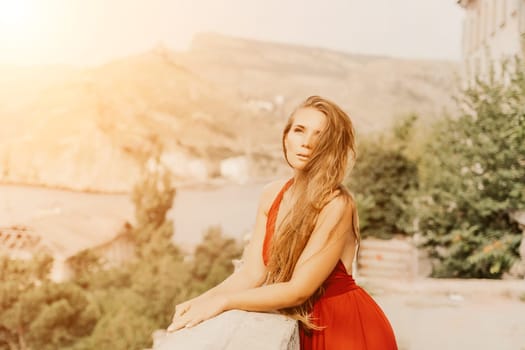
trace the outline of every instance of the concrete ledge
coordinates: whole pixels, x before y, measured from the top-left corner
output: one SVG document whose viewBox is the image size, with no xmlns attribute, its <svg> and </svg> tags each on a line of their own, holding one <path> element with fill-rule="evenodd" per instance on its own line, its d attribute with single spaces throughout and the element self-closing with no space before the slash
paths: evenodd
<svg viewBox="0 0 525 350">
<path fill-rule="evenodd" d="M 270 313 L 249 312 L 238 310 L 231 310 L 189 329 L 182 329 L 173 333 L 162 332 L 154 334 L 154 341 L 153 350 L 173 350 L 177 349 L 188 350 L 207 350 L 211 349 L 218 350 L 299 350 L 299 343 L 298 322 L 283 315 Z"/>
</svg>

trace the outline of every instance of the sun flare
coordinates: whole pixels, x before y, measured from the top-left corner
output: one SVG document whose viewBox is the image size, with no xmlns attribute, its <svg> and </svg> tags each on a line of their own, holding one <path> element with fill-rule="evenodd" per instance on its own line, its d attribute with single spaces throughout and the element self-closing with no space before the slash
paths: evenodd
<svg viewBox="0 0 525 350">
<path fill-rule="evenodd" d="M 13 36 L 19 35 L 30 27 L 31 27 L 31 18 L 33 14 L 33 10 L 31 2 L 27 0 L 0 0 L 0 29 L 2 36 L 6 35 Z"/>
</svg>

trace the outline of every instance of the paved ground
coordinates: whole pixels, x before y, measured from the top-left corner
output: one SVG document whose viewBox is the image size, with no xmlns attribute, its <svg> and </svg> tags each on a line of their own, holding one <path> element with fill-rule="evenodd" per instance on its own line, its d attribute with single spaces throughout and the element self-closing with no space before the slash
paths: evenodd
<svg viewBox="0 0 525 350">
<path fill-rule="evenodd" d="M 520 295 L 525 296 L 525 281 L 443 280 L 426 279 L 418 281 L 405 283 L 405 287 L 398 281 L 367 282 L 365 286 L 382 307 L 390 320 L 396 334 L 400 350 L 462 350 L 466 349 L 485 350 L 525 350 L 525 301 L 520 300 Z"/>
</svg>

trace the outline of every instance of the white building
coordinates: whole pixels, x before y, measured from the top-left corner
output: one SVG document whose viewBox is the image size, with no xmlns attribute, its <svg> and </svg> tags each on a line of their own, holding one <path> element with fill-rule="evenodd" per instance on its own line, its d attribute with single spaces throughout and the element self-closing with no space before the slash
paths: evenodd
<svg viewBox="0 0 525 350">
<path fill-rule="evenodd" d="M 33 227 L 22 225 L 17 225 L 6 227 L 0 226 L 0 256 L 6 256 L 12 259 L 30 260 L 36 253 L 43 252 L 53 256 L 53 265 L 50 272 L 50 279 L 56 282 L 65 281 L 72 277 L 73 272 L 71 268 L 69 259 L 84 250 L 90 249 L 105 262 L 106 266 L 115 266 L 134 258 L 134 244 L 129 235 L 130 226 L 125 222 L 120 229 L 116 228 L 100 234 L 83 234 L 70 226 L 62 226 L 56 222 L 44 218 Z M 0 275 L 0 283 L 4 281 Z"/>
<path fill-rule="evenodd" d="M 223 177 L 228 178 L 235 181 L 240 184 L 243 184 L 247 182 L 249 178 L 249 174 L 250 162 L 248 157 L 244 156 L 236 156 L 238 157 L 233 157 L 222 160 L 220 164 L 220 172 Z"/>
<path fill-rule="evenodd" d="M 465 82 L 471 82 L 477 75 L 485 79 L 493 66 L 497 75 L 502 62 L 517 55 L 522 57 L 523 49 L 522 35 L 525 31 L 525 0 L 457 0 L 458 4 L 466 10 L 463 26 L 463 36 L 462 45 Z"/>
</svg>

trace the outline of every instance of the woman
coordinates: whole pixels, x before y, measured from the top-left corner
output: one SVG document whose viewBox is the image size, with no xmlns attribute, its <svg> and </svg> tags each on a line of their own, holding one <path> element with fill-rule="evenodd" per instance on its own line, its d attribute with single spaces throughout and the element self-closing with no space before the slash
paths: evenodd
<svg viewBox="0 0 525 350">
<path fill-rule="evenodd" d="M 286 181 L 275 181 L 265 187 L 261 196 L 253 236 L 245 251 L 243 266 L 220 284 L 198 297 L 178 305 L 168 331 L 194 326 L 227 310 L 236 309 L 251 311 L 278 311 L 301 321 L 300 333 L 301 349 L 397 349 L 394 333 L 384 313 L 368 294 L 355 284 L 349 272 L 360 240 L 356 206 L 351 194 L 341 185 L 350 161 L 356 160 L 354 127 L 348 116 L 334 103 L 318 96 L 312 96 L 299 106 L 290 117 L 284 129 L 282 140 L 285 159 L 294 171 L 294 177 Z"/>
</svg>

